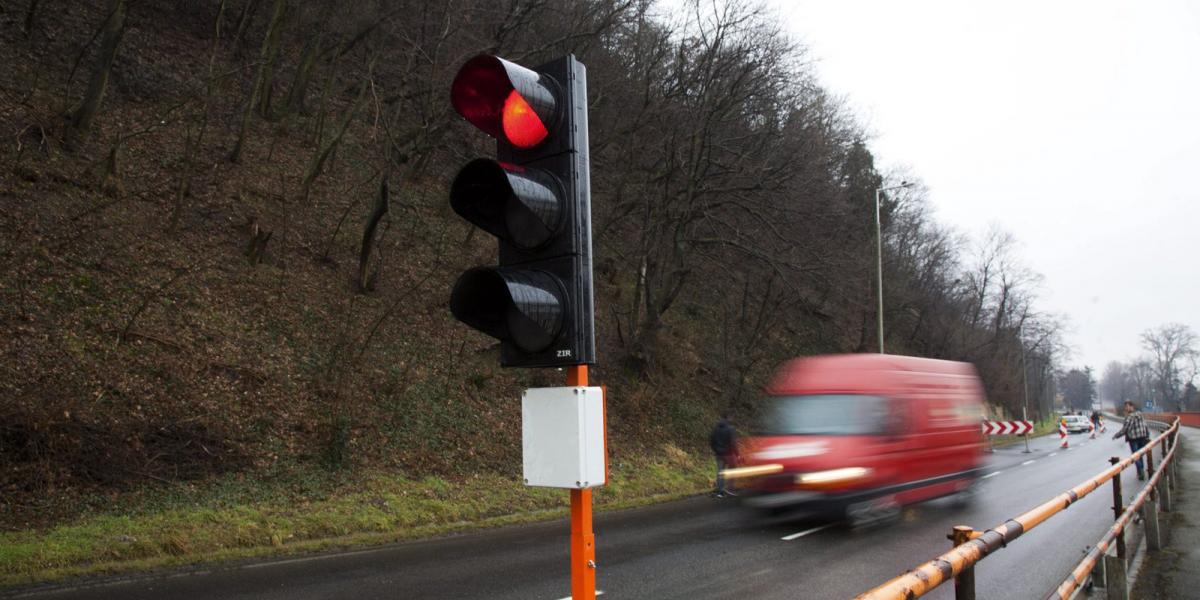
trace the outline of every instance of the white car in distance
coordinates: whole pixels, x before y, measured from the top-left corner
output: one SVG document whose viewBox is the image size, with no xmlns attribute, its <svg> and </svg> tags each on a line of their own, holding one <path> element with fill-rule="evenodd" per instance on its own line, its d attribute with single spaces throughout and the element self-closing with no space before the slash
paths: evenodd
<svg viewBox="0 0 1200 600">
<path fill-rule="evenodd" d="M 1085 433 L 1090 431 L 1092 426 L 1088 417 L 1081 415 L 1067 415 L 1063 417 L 1068 433 Z"/>
</svg>

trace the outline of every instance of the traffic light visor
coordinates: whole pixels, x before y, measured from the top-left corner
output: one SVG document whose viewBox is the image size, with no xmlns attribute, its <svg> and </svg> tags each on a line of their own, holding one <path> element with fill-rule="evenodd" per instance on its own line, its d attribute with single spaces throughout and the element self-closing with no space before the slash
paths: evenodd
<svg viewBox="0 0 1200 600">
<path fill-rule="evenodd" d="M 563 328 L 565 294 L 562 284 L 554 275 L 541 271 L 476 267 L 467 271 L 457 281 L 451 295 L 451 310 L 455 318 L 480 331 L 499 340 L 511 342 L 525 352 L 539 352 L 548 348 L 559 336 Z"/>
<path fill-rule="evenodd" d="M 523 149 L 535 148 L 546 139 L 556 116 L 555 83 L 549 77 L 495 56 L 479 55 L 466 62 L 456 75 L 451 88 L 452 103 L 458 113 L 490 136 Z"/>
<path fill-rule="evenodd" d="M 532 250 L 542 245 L 558 231 L 562 216 L 562 187 L 554 176 L 542 170 L 507 166 L 488 159 L 475 159 L 459 172 L 451 186 L 450 199 L 452 208 L 470 222 L 486 230 L 499 238 L 524 250 Z"/>
</svg>

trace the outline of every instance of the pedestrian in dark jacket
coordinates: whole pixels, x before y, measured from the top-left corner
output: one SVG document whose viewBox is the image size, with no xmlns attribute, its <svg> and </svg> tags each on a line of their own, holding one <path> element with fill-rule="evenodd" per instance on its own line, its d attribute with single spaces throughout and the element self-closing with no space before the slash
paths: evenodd
<svg viewBox="0 0 1200 600">
<path fill-rule="evenodd" d="M 710 445 L 715 457 L 717 471 L 715 488 L 713 492 L 714 497 L 719 497 L 736 495 L 728 489 L 723 474 L 723 470 L 733 465 L 736 440 L 736 433 L 727 413 L 722 415 L 720 421 L 716 424 L 710 435 Z"/>
<path fill-rule="evenodd" d="M 1149 441 L 1150 436 L 1148 428 L 1142 415 L 1136 408 L 1132 401 L 1127 401 L 1123 404 L 1126 416 L 1123 427 L 1112 438 L 1117 439 L 1124 436 L 1130 447 L 1131 453 L 1135 453 L 1146 445 Z M 1139 480 L 1145 479 L 1143 460 L 1140 456 L 1135 462 Z"/>
</svg>

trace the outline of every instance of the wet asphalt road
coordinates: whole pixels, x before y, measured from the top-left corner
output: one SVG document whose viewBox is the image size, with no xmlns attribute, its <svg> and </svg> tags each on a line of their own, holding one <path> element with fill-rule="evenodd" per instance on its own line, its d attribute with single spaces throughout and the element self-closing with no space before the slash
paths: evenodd
<svg viewBox="0 0 1200 600">
<path fill-rule="evenodd" d="M 596 518 L 598 585 L 605 599 L 790 599 L 851 598 L 951 548 L 945 536 L 955 524 L 987 529 L 1038 505 L 1107 467 L 1107 457 L 1128 454 L 1128 446 L 1104 436 L 1092 441 L 1082 434 L 1070 436 L 1071 450 L 1060 450 L 1057 435 L 1033 440 L 1028 455 L 1020 443 L 990 455 L 982 494 L 971 508 L 957 508 L 944 499 L 908 508 L 899 522 L 863 531 L 851 531 L 841 525 L 800 521 L 763 522 L 752 518 L 732 501 L 699 497 L 647 508 L 599 514 Z M 568 527 L 566 521 L 514 527 L 346 553 L 237 564 L 79 584 L 66 588 L 16 591 L 15 597 L 47 599 L 327 599 L 448 599 L 557 600 L 569 596 Z M 1041 598 L 1055 587 L 1112 522 L 1110 485 L 1106 485 L 984 561 L 976 570 L 979 599 Z M 1132 497 L 1138 485 L 1131 468 L 1124 474 L 1126 497 Z M 926 598 L 953 598 L 953 585 L 944 585 Z"/>
</svg>

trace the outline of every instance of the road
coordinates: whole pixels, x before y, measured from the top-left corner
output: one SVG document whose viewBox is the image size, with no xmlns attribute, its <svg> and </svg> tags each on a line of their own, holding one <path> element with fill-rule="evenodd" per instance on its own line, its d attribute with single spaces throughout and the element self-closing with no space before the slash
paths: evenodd
<svg viewBox="0 0 1200 600">
<path fill-rule="evenodd" d="M 1059 450 L 1057 435 L 1034 439 L 1028 455 L 1021 444 L 998 450 L 989 457 L 982 496 L 969 508 L 957 508 L 942 499 L 907 509 L 900 522 L 857 532 L 836 524 L 789 521 L 767 522 L 753 519 L 732 501 L 701 497 L 639 509 L 596 515 L 598 586 L 603 599 L 751 599 L 850 598 L 951 548 L 945 534 L 961 523 L 980 529 L 994 526 L 1045 501 L 1108 466 L 1107 457 L 1128 454 L 1127 446 L 1106 436 L 1088 441 L 1086 435 L 1071 435 L 1071 450 Z M 14 597 L 49 599 L 308 599 L 452 599 L 557 600 L 569 596 L 568 529 L 566 521 L 520 526 L 352 552 L 238 564 L 84 584 L 69 588 L 18 591 Z M 979 599 L 1039 598 L 1058 584 L 1112 522 L 1110 487 L 1106 485 L 981 563 L 976 572 Z M 1130 468 L 1124 477 L 1126 496 L 1131 498 L 1139 484 Z M 953 598 L 953 586 L 947 583 L 926 598 Z"/>
</svg>

